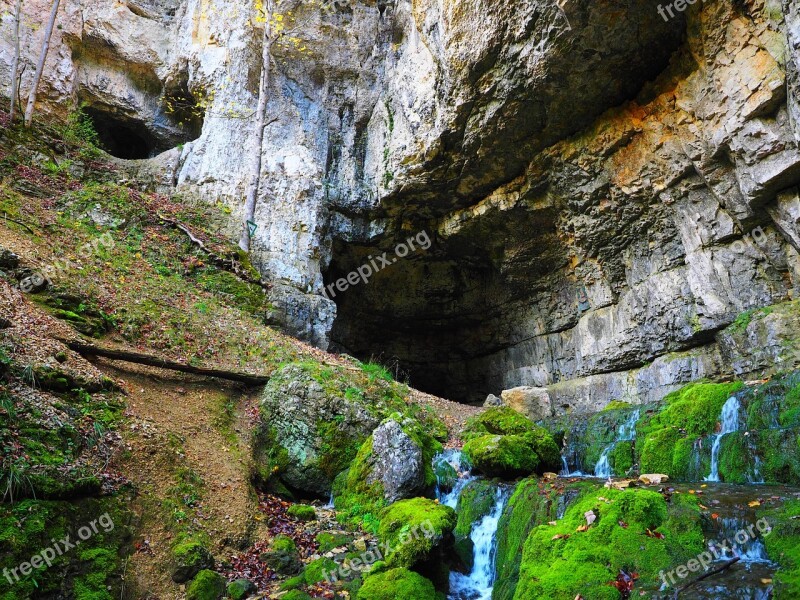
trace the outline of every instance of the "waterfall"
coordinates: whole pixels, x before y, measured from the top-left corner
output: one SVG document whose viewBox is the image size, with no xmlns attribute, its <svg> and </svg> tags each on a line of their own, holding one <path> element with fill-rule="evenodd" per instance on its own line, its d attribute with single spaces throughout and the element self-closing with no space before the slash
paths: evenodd
<svg viewBox="0 0 800 600">
<path fill-rule="evenodd" d="M 715 435 L 712 447 L 711 466 L 711 471 L 704 481 L 713 482 L 719 482 L 719 453 L 722 439 L 726 434 L 734 432 L 738 430 L 740 403 L 736 397 L 730 397 L 723 406 L 720 417 L 721 427 L 720 431 Z"/>
<path fill-rule="evenodd" d="M 448 450 L 434 458 L 434 467 L 441 462 L 445 462 L 449 464 L 453 467 L 458 475 L 458 478 L 452 488 L 449 492 L 444 492 L 441 488 L 441 482 L 437 480 L 437 485 L 435 491 L 436 498 L 441 504 L 449 507 L 455 509 L 462 490 L 469 482 L 475 479 L 468 470 L 462 466 L 462 453 L 458 450 Z"/>
<path fill-rule="evenodd" d="M 495 574 L 495 560 L 497 548 L 496 534 L 501 516 L 509 495 L 507 490 L 500 485 L 496 491 L 495 504 L 491 512 L 480 521 L 474 524 L 470 537 L 474 545 L 474 565 L 472 571 L 467 575 L 451 571 L 450 580 L 450 594 L 447 600 L 491 600 Z"/>
<path fill-rule="evenodd" d="M 640 409 L 635 409 L 625 422 L 621 424 L 616 432 L 615 440 L 603 450 L 599 459 L 595 466 L 594 473 L 595 477 L 606 479 L 610 478 L 613 474 L 610 464 L 609 459 L 610 454 L 619 442 L 634 440 L 636 432 L 635 427 L 640 415 Z"/>
</svg>

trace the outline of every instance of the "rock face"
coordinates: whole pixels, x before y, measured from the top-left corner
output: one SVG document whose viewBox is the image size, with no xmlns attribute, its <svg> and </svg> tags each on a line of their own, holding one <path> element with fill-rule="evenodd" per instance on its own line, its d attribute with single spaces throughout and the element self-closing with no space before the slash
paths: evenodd
<svg viewBox="0 0 800 600">
<path fill-rule="evenodd" d="M 302 43 L 277 45 L 269 109 L 275 119 L 266 130 L 254 252 L 255 265 L 273 282 L 270 321 L 324 348 L 332 342 L 355 355 L 395 357 L 417 386 L 448 397 L 480 402 L 489 394 L 520 387 L 545 389 L 553 413 L 591 411 L 615 398 L 636 403 L 652 401 L 692 379 L 732 374 L 728 342 L 715 336 L 744 312 L 792 300 L 798 286 L 800 150 L 800 13 L 796 0 L 722 0 L 695 4 L 666 22 L 651 3 L 638 0 L 544 2 L 540 0 L 353 1 L 301 7 L 293 13 Z M 260 28 L 244 5 L 226 0 L 98 0 L 89 6 L 64 0 L 41 94 L 43 109 L 63 110 L 65 100 L 84 101 L 108 149 L 127 159 L 174 148 L 152 160 L 130 166 L 160 191 L 176 191 L 189 201 L 221 203 L 232 209 L 230 235 L 237 234 L 253 132 L 252 117 L 259 72 Z M 9 73 L 11 22 L 5 18 L 0 29 L 0 76 Z M 34 60 L 41 28 L 23 35 L 25 62 Z M 774 355 L 764 353 L 736 372 L 773 368 Z M 328 286 L 366 266 L 371 267 L 344 292 Z M 25 6 L 28 22 L 47 11 L 43 0 L 33 0 Z"/>
<path fill-rule="evenodd" d="M 367 480 L 369 484 L 381 482 L 384 492 L 384 497 L 389 504 L 401 499 L 412 497 L 423 490 L 425 483 L 425 473 L 422 450 L 395 420 L 389 420 L 373 431 L 373 452 L 374 460 L 371 473 Z"/>
</svg>

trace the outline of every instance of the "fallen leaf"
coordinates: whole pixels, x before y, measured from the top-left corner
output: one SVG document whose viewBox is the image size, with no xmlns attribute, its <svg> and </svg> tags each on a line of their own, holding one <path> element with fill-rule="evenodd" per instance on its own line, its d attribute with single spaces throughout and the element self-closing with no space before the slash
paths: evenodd
<svg viewBox="0 0 800 600">
<path fill-rule="evenodd" d="M 750 507 L 757 507 L 761 506 L 761 502 L 757 500 L 755 500 L 748 503 L 749 508 Z"/>
<path fill-rule="evenodd" d="M 653 538 L 658 539 L 665 539 L 665 537 L 663 533 L 653 531 L 649 529 L 646 529 L 645 534 L 646 535 Z"/>
<path fill-rule="evenodd" d="M 568 534 L 555 534 L 551 539 L 551 541 L 563 539 L 565 540 L 569 538 L 571 536 Z"/>
<path fill-rule="evenodd" d="M 711 518 L 716 520 L 717 519 L 719 518 L 719 514 L 717 513 L 712 513 L 711 516 Z"/>
<path fill-rule="evenodd" d="M 591 510 L 584 513 L 587 523 L 587 525 L 590 525 L 596 521 L 597 517 L 593 510 Z"/>
<path fill-rule="evenodd" d="M 579 532 L 584 532 L 588 530 L 590 526 L 586 525 L 582 525 L 578 527 L 576 531 Z"/>
</svg>

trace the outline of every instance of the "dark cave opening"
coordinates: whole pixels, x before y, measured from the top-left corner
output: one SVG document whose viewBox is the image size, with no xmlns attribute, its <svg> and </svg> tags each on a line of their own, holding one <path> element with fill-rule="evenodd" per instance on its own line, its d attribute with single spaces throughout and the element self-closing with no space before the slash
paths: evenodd
<svg viewBox="0 0 800 600">
<path fill-rule="evenodd" d="M 124 120 L 110 114 L 88 107 L 85 111 L 91 120 L 98 135 L 99 142 L 102 148 L 111 155 L 122 159 L 133 160 L 150 158 L 167 149 L 161 146 L 155 138 L 144 125 L 131 120 Z"/>
<path fill-rule="evenodd" d="M 565 262 L 554 224 L 554 213 L 549 210 L 534 212 L 517 208 L 510 213 L 483 218 L 444 240 L 430 233 L 431 247 L 401 256 L 395 250 L 411 235 L 398 233 L 371 245 L 335 240 L 332 261 L 324 276 L 329 296 L 337 305 L 337 316 L 331 335 L 334 349 L 366 361 L 380 362 L 419 390 L 468 404 L 482 403 L 490 393 L 500 393 L 513 379 L 513 346 L 531 335 L 530 314 L 537 294 L 549 296 Z M 340 292 L 335 284 L 367 265 L 379 265 L 385 252 L 386 267 Z"/>
</svg>

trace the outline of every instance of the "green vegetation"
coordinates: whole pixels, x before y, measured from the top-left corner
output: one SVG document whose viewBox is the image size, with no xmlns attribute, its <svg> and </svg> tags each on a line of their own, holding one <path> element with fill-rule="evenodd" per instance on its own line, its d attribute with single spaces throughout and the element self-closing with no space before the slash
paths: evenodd
<svg viewBox="0 0 800 600">
<path fill-rule="evenodd" d="M 779 510 L 772 509 L 763 512 L 761 516 L 769 522 L 772 529 L 765 537 L 765 546 L 770 559 L 779 563 L 780 567 L 774 578 L 774 593 L 776 600 L 787 600 L 800 597 L 800 500 L 787 501 Z"/>
<path fill-rule="evenodd" d="M 552 486 L 531 477 L 521 481 L 516 487 L 504 510 L 498 525 L 497 544 L 497 576 L 494 587 L 493 596 L 496 600 L 512 600 L 517 586 L 521 561 L 525 542 L 532 529 L 539 525 L 543 525 L 555 519 L 560 493 Z M 590 484 L 578 484 L 582 486 Z"/>
<path fill-rule="evenodd" d="M 195 577 L 201 570 L 214 568 L 214 561 L 213 557 L 203 544 L 191 541 L 179 544 L 172 549 L 172 557 L 174 564 L 172 572 L 172 579 L 177 583 L 184 583 Z"/>
<path fill-rule="evenodd" d="M 524 437 L 519 435 L 487 435 L 473 438 L 464 445 L 463 452 L 475 470 L 491 477 L 498 477 L 512 479 L 516 477 L 529 475 L 535 471 L 540 464 L 538 456 Z"/>
<path fill-rule="evenodd" d="M 366 577 L 357 597 L 358 600 L 396 600 L 400 599 L 419 600 L 438 600 L 433 584 L 422 576 L 405 568 L 395 568 Z"/>
<path fill-rule="evenodd" d="M 309 586 L 326 580 L 330 574 L 335 574 L 338 570 L 338 564 L 331 559 L 324 557 L 311 562 L 307 565 L 303 573 L 305 581 Z"/>
<path fill-rule="evenodd" d="M 465 486 L 459 497 L 456 509 L 457 515 L 457 523 L 454 531 L 455 541 L 455 550 L 459 557 L 467 568 L 471 569 L 473 562 L 473 555 L 474 545 L 470 537 L 473 525 L 489 513 L 495 504 L 497 485 L 491 481 L 480 479 L 476 479 Z"/>
<path fill-rule="evenodd" d="M 520 578 L 514 597 L 520 600 L 531 598 L 573 598 L 580 594 L 588 600 L 618 600 L 619 592 L 608 584 L 615 580 L 620 570 L 639 573 L 638 589 L 657 589 L 658 572 L 703 550 L 703 538 L 700 523 L 700 511 L 696 497 L 675 494 L 669 507 L 661 494 L 646 490 L 587 490 L 568 508 L 563 518 L 554 525 L 539 525 L 532 530 L 525 543 L 520 569 Z M 591 511 L 597 519 L 588 526 L 585 514 Z M 663 538 L 647 535 L 647 530 L 663 534 Z"/>
<path fill-rule="evenodd" d="M 201 570 L 188 586 L 186 592 L 186 600 L 218 600 L 224 596 L 226 592 L 226 582 L 224 578 L 216 572 L 209 570 Z"/>
<path fill-rule="evenodd" d="M 431 553 L 455 529 L 457 518 L 455 511 L 434 501 L 422 497 L 409 500 L 402 500 L 393 504 L 383 512 L 377 534 L 382 546 L 391 549 L 384 558 L 390 567 L 411 567 L 429 557 Z"/>
<path fill-rule="evenodd" d="M 302 521 L 313 521 L 317 519 L 315 509 L 311 506 L 299 504 L 294 504 L 287 511 L 288 515 Z"/>
<path fill-rule="evenodd" d="M 637 424 L 637 449 L 641 473 L 664 473 L 675 479 L 686 478 L 690 470 L 690 447 L 684 440 L 691 444 L 697 439 L 714 433 L 722 407 L 730 396 L 740 390 L 742 386 L 740 382 L 723 384 L 707 383 L 696 383 L 690 384 L 664 398 L 665 408 L 649 417 L 645 415 Z"/>
<path fill-rule="evenodd" d="M 337 519 L 344 524 L 356 527 L 362 527 L 367 531 L 376 533 L 379 525 L 379 515 L 386 506 L 383 486 L 380 482 L 368 483 L 367 479 L 371 472 L 371 463 L 373 439 L 371 435 L 359 450 L 349 469 L 341 473 L 336 479 L 333 486 L 334 501 L 337 512 Z"/>
</svg>

